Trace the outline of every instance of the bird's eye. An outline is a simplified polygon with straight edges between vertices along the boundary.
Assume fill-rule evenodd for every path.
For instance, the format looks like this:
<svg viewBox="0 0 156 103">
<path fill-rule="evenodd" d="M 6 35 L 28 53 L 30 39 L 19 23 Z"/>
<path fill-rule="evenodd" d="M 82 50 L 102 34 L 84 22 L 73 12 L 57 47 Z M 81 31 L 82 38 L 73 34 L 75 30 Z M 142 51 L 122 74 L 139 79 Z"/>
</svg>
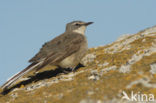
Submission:
<svg viewBox="0 0 156 103">
<path fill-rule="evenodd" d="M 74 25 L 79 26 L 81 25 L 77 23 Z"/>
</svg>

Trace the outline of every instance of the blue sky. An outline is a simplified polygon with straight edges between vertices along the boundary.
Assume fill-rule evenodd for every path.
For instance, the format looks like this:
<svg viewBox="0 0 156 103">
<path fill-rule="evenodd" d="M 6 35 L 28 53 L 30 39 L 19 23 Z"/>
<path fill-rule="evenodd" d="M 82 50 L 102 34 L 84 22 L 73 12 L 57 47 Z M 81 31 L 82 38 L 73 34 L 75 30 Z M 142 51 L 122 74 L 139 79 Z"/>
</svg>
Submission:
<svg viewBox="0 0 156 103">
<path fill-rule="evenodd" d="M 94 47 L 98 46 L 105 45 L 112 42 L 117 39 L 120 35 L 127 34 L 135 33 L 145 28 L 150 27 L 156 25 L 156 0 L 93 0 L 60 0 L 0 0 L 0 71 L 1 69 L 0 76 L 0 85 L 5 82 L 7 78 L 8 78 L 19 71 L 25 68 L 28 64 L 28 60 L 36 54 L 43 43 L 50 40 L 60 34 L 64 32 L 65 28 L 65 24 L 74 20 L 91 21 L 95 23 L 87 28 L 86 35 L 88 39 L 89 47 Z"/>
</svg>

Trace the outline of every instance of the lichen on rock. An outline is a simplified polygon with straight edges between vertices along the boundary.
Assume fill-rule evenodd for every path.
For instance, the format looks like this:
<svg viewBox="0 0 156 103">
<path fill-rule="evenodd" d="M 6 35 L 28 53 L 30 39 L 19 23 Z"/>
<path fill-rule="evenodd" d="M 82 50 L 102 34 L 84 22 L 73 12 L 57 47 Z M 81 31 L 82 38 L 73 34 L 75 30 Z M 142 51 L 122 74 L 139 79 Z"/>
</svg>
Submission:
<svg viewBox="0 0 156 103">
<path fill-rule="evenodd" d="M 28 79 L 22 79 L 16 84 L 8 91 L 7 91 L 6 95 L 0 95 L 0 103 L 137 103 L 139 100 L 136 98 L 138 101 L 131 101 L 126 99 L 122 100 L 125 93 L 130 97 L 132 93 L 136 93 L 141 98 L 141 94 L 147 95 L 148 101 L 144 102 L 149 102 L 149 94 L 152 94 L 156 99 L 156 26 L 146 29 L 135 34 L 129 34 L 120 38 L 116 41 L 112 43 L 107 45 L 89 49 L 88 52 L 81 62 L 85 67 L 79 67 L 76 71 L 65 74 L 55 67 L 48 66 L 43 69 L 36 74 L 32 73 L 27 74 L 23 77 Z M 156 101 L 152 101 L 153 103 Z"/>
</svg>

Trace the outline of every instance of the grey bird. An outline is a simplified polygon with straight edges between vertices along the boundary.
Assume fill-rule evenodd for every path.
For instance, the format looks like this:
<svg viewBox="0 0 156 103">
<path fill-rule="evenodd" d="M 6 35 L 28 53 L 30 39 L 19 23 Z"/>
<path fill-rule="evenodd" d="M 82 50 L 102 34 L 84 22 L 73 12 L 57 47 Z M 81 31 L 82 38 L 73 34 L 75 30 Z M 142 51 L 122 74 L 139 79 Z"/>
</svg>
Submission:
<svg viewBox="0 0 156 103">
<path fill-rule="evenodd" d="M 85 31 L 87 26 L 93 23 L 93 22 L 74 21 L 69 23 L 66 26 L 66 31 L 62 34 L 58 36 L 52 40 L 44 44 L 38 53 L 31 59 L 29 61 L 31 64 L 23 70 L 20 72 L 16 74 L 11 78 L 4 84 L 0 87 L 4 90 L 7 89 L 11 86 L 17 82 L 17 80 L 27 73 L 33 70 L 37 70 L 36 71 L 46 66 L 47 65 L 54 65 L 63 68 L 72 68 L 72 71 L 80 62 L 80 61 L 86 53 L 88 49 L 88 45 L 87 40 L 85 35 Z"/>
</svg>

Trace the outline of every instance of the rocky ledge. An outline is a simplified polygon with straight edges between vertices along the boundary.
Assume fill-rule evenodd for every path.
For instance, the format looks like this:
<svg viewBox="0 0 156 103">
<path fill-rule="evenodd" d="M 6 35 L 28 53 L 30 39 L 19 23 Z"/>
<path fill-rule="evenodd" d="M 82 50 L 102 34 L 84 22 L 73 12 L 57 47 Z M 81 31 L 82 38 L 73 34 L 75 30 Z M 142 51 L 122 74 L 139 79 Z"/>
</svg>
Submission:
<svg viewBox="0 0 156 103">
<path fill-rule="evenodd" d="M 37 73 L 30 73 L 24 76 L 19 82 L 9 89 L 4 91 L 1 90 L 2 94 L 0 96 L 0 103 L 144 103 L 151 102 L 156 103 L 156 51 L 156 26 L 150 28 L 146 29 L 135 34 L 131 34 L 122 36 L 111 44 L 94 48 L 90 48 L 87 54 L 80 63 L 84 65 L 84 67 L 78 65 L 78 69 L 74 72 L 71 72 L 66 74 L 56 67 L 52 67 L 48 66 L 43 69 Z"/>
</svg>

